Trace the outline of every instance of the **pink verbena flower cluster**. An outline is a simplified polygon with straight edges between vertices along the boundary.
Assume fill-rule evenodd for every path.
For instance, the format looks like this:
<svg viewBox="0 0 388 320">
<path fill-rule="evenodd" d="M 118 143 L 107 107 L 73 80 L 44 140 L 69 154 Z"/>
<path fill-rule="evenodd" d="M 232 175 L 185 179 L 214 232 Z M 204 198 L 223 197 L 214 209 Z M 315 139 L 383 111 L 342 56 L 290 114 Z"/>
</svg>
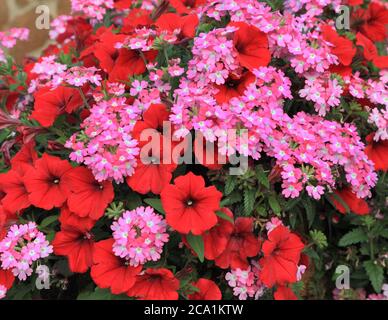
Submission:
<svg viewBox="0 0 388 320">
<path fill-rule="evenodd" d="M 233 269 L 225 275 L 225 278 L 231 288 L 233 288 L 233 294 L 241 300 L 246 300 L 249 298 L 253 298 L 257 300 L 264 294 L 265 286 L 261 282 L 258 277 L 260 270 L 260 266 L 256 263 L 252 262 L 252 265 L 245 270 L 238 269 Z"/>
<path fill-rule="evenodd" d="M 101 70 L 94 67 L 90 67 L 74 66 L 62 73 L 54 75 L 52 81 L 48 85 L 55 87 L 60 86 L 63 82 L 71 86 L 78 87 L 82 87 L 88 83 L 92 84 L 96 86 L 100 86 L 102 78 L 100 74 L 97 73 Z"/>
<path fill-rule="evenodd" d="M 4 48 L 10 49 L 14 47 L 16 44 L 18 39 L 23 41 L 28 40 L 29 34 L 29 29 L 25 28 L 12 28 L 4 32 L 0 32 L 0 62 L 5 62 L 6 60 L 5 55 Z"/>
<path fill-rule="evenodd" d="M 74 12 L 82 12 L 86 17 L 100 21 L 103 20 L 105 13 L 106 15 L 107 9 L 113 9 L 114 7 L 114 0 L 71 0 L 71 5 L 73 13 Z"/>
<path fill-rule="evenodd" d="M 64 33 L 65 33 L 67 26 L 67 22 L 71 20 L 72 20 L 72 16 L 65 15 L 61 15 L 51 21 L 50 28 L 51 26 L 49 33 L 50 39 L 55 40 L 56 40 L 58 36 Z"/>
<path fill-rule="evenodd" d="M 314 102 L 314 106 L 316 111 L 319 115 L 324 116 L 331 108 L 339 105 L 341 101 L 340 101 L 343 91 L 343 89 L 336 78 L 331 78 L 329 74 L 318 74 L 309 74 L 305 75 L 306 79 L 305 83 L 305 87 L 299 91 L 299 95 L 304 98 L 308 101 Z"/>
<path fill-rule="evenodd" d="M 131 266 L 135 266 L 142 265 L 149 261 L 157 261 L 160 259 L 164 244 L 168 242 L 169 236 L 166 232 L 167 225 L 162 216 L 155 213 L 152 207 L 138 207 L 137 209 L 130 211 L 125 211 L 118 221 L 114 222 L 111 227 L 115 241 L 113 247 L 113 251 L 115 255 L 128 260 Z"/>
<path fill-rule="evenodd" d="M 127 104 L 126 99 L 114 97 L 108 100 L 102 100 L 96 103 L 90 110 L 91 114 L 81 125 L 83 130 L 79 133 L 72 136 L 65 146 L 74 150 L 70 155 L 71 160 L 79 163 L 83 163 L 89 167 L 98 181 L 103 181 L 109 179 L 113 179 L 118 183 L 122 183 L 125 177 L 133 174 L 137 163 L 136 158 L 140 151 L 137 146 L 138 142 L 132 138 L 131 132 L 142 111 L 138 106 Z"/>
<path fill-rule="evenodd" d="M 285 9 L 291 11 L 295 13 L 299 12 L 304 9 L 306 12 L 302 15 L 312 17 L 320 15 L 324 12 L 325 7 L 331 6 L 337 13 L 341 4 L 341 0 L 285 0 Z"/>
<path fill-rule="evenodd" d="M 53 248 L 46 239 L 45 235 L 38 230 L 37 226 L 34 222 L 30 222 L 27 224 L 11 226 L 5 238 L 0 243 L 0 260 L 2 264 L 2 268 L 5 270 L 11 269 L 14 275 L 23 281 L 33 273 L 32 264 L 39 259 L 46 258 L 49 254 L 53 252 Z"/>
</svg>

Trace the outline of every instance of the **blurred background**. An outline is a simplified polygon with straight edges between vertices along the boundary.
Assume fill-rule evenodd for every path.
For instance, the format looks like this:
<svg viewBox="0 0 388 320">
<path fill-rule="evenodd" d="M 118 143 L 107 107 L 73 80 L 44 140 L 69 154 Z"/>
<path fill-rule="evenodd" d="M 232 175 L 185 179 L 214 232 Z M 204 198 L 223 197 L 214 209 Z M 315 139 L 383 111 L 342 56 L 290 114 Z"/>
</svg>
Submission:
<svg viewBox="0 0 388 320">
<path fill-rule="evenodd" d="M 46 5 L 49 7 L 51 19 L 63 14 L 70 14 L 70 0 L 0 0 L 0 31 L 3 31 L 13 27 L 26 27 L 30 29 L 30 40 L 26 42 L 22 41 L 14 48 L 10 51 L 16 60 L 20 62 L 24 55 L 30 55 L 37 56 L 41 51 L 49 42 L 48 30 L 40 30 L 36 28 L 35 23 L 36 19 L 39 15 L 35 11 L 39 5 Z"/>
</svg>

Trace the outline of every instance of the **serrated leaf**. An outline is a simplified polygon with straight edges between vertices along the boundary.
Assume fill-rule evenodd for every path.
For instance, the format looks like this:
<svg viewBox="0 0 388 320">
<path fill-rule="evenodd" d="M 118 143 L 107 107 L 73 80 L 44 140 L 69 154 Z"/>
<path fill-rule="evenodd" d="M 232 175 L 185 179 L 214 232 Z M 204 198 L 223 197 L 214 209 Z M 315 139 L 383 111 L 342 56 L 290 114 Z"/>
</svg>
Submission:
<svg viewBox="0 0 388 320">
<path fill-rule="evenodd" d="M 256 175 L 260 183 L 268 189 L 270 188 L 270 184 L 268 178 L 268 177 L 261 166 L 258 166 L 256 170 Z"/>
<path fill-rule="evenodd" d="M 363 264 L 369 278 L 374 289 L 377 293 L 380 293 L 384 280 L 384 272 L 383 268 L 379 265 L 375 264 L 374 261 L 365 261 Z"/>
<path fill-rule="evenodd" d="M 271 208 L 276 215 L 280 216 L 281 214 L 281 208 L 279 203 L 275 195 L 270 195 L 268 199 L 268 202 Z"/>
<path fill-rule="evenodd" d="M 235 187 L 235 179 L 231 178 L 231 176 L 229 176 L 226 180 L 225 185 L 224 192 L 226 196 L 232 193 Z"/>
<path fill-rule="evenodd" d="M 255 200 L 255 190 L 245 190 L 243 194 L 244 197 L 243 202 L 244 214 L 247 216 L 249 216 L 252 212 L 254 208 Z"/>
<path fill-rule="evenodd" d="M 302 202 L 305 209 L 308 222 L 308 226 L 310 229 L 312 225 L 313 225 L 316 214 L 315 213 L 315 206 L 313 202 L 308 198 Z"/>
<path fill-rule="evenodd" d="M 321 231 L 317 230 L 311 230 L 310 233 L 310 235 L 313 241 L 318 247 L 318 248 L 323 249 L 327 247 L 328 246 L 327 239 L 326 235 Z"/>
<path fill-rule="evenodd" d="M 364 242 L 368 240 L 368 238 L 366 234 L 362 229 L 358 228 L 351 231 L 344 235 L 339 241 L 338 245 L 344 247 L 354 244 Z"/>
<path fill-rule="evenodd" d="M 233 224 L 234 224 L 234 222 L 233 218 L 232 218 L 224 213 L 225 212 L 220 211 L 216 211 L 216 215 L 221 218 L 230 222 Z"/>
<path fill-rule="evenodd" d="M 39 224 L 39 228 L 43 229 L 44 228 L 50 225 L 56 221 L 58 221 L 58 215 L 54 215 L 52 216 L 46 217 L 46 218 L 42 220 L 43 221 Z"/>
<path fill-rule="evenodd" d="M 150 206 L 160 213 L 165 214 L 165 212 L 163 208 L 161 200 L 156 198 L 146 198 L 148 199 L 144 199 L 143 201 Z"/>
<path fill-rule="evenodd" d="M 197 255 L 200 262 L 203 262 L 204 260 L 204 242 L 202 236 L 197 236 L 190 233 L 189 233 L 186 238 L 190 246 L 194 251 Z"/>
</svg>

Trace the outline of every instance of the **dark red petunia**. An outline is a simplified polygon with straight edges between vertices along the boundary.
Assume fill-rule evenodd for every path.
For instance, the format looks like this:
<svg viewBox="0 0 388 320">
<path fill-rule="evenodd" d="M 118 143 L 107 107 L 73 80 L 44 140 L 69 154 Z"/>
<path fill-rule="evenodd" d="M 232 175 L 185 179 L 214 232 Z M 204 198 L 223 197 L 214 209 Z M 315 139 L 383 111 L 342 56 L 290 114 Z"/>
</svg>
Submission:
<svg viewBox="0 0 388 320">
<path fill-rule="evenodd" d="M 113 186 L 111 181 L 98 182 L 94 177 L 91 171 L 85 167 L 77 167 L 70 170 L 64 175 L 62 180 L 67 186 L 69 190 L 67 201 L 68 206 L 71 211 L 81 217 L 88 217 L 93 220 L 97 220 L 102 217 L 108 205 L 113 201 L 114 195 Z"/>
<path fill-rule="evenodd" d="M 346 66 L 350 65 L 356 53 L 356 49 L 353 45 L 352 41 L 345 37 L 341 37 L 332 27 L 328 25 L 324 25 L 322 28 L 322 35 L 324 40 L 328 42 L 332 45 L 331 50 L 332 54 L 338 57 L 340 63 Z"/>
<path fill-rule="evenodd" d="M 6 195 L 2 200 L 2 204 L 5 210 L 10 212 L 19 214 L 22 209 L 28 208 L 31 204 L 29 198 L 29 194 L 26 188 L 24 178 L 25 174 L 30 170 L 33 170 L 33 168 L 27 165 L 16 165 L 17 170 L 13 168 L 6 173 L 0 175 L 0 188 Z"/>
<path fill-rule="evenodd" d="M 0 285 L 2 285 L 4 286 L 8 289 L 10 289 L 13 285 L 15 278 L 11 270 L 6 270 L 0 269 Z"/>
<path fill-rule="evenodd" d="M 112 294 L 120 294 L 125 293 L 132 288 L 136 280 L 136 276 L 142 271 L 142 266 L 133 267 L 128 265 L 125 260 L 118 257 L 114 254 L 112 249 L 114 241 L 113 239 L 107 239 L 96 243 L 94 247 L 93 260 L 93 264 L 91 268 L 91 277 L 98 287 L 103 288 L 110 288 Z"/>
<path fill-rule="evenodd" d="M 183 16 L 178 15 L 174 13 L 168 13 L 161 15 L 155 24 L 160 31 L 166 31 L 172 33 L 176 30 L 179 30 L 180 32 L 177 36 L 178 40 L 188 39 L 194 38 L 197 26 L 198 26 L 199 22 L 198 16 L 196 14 L 192 14 Z"/>
<path fill-rule="evenodd" d="M 45 153 L 42 158 L 36 161 L 35 168 L 28 171 L 24 177 L 24 181 L 26 188 L 29 193 L 29 199 L 32 205 L 46 210 L 50 210 L 55 207 L 61 207 L 65 202 L 69 193 L 68 185 L 62 179 L 65 174 L 72 168 L 69 162 L 54 156 L 49 155 Z"/>
<path fill-rule="evenodd" d="M 365 59 L 365 60 L 373 62 L 375 66 L 381 69 L 383 69 L 388 68 L 388 56 L 380 56 L 378 55 L 378 51 L 376 47 L 372 41 L 366 37 L 361 33 L 357 33 L 356 37 L 357 41 L 356 43 L 357 45 L 362 47 L 363 49 L 363 55 Z"/>
<path fill-rule="evenodd" d="M 37 121 L 44 127 L 48 127 L 52 126 L 57 117 L 62 114 L 66 112 L 71 113 L 83 105 L 83 101 L 81 96 L 78 90 L 73 88 L 65 87 L 61 86 L 53 90 L 48 87 L 44 87 L 38 90 L 35 94 L 35 98 L 34 109 L 31 115 L 31 118 Z"/>
<path fill-rule="evenodd" d="M 346 187 L 340 190 L 337 190 L 334 192 L 337 196 L 341 198 L 343 202 L 345 202 L 351 212 L 352 212 L 359 215 L 365 215 L 369 214 L 370 210 L 368 204 L 364 199 L 358 198 L 356 194 L 352 191 L 350 187 Z M 340 202 L 335 199 L 335 197 L 331 197 L 331 199 L 337 210 L 343 214 L 346 214 L 347 212 L 346 208 Z"/>
<path fill-rule="evenodd" d="M 388 140 L 382 140 L 377 142 L 373 140 L 374 134 L 374 132 L 366 137 L 367 143 L 368 143 L 365 149 L 365 153 L 368 157 L 374 164 L 376 170 L 388 171 Z"/>
<path fill-rule="evenodd" d="M 94 220 L 88 217 L 80 217 L 76 214 L 70 211 L 70 210 L 67 205 L 64 205 L 61 209 L 59 219 L 61 225 L 65 225 L 76 228 L 80 229 L 84 229 L 91 230 L 94 226 L 96 222 L 96 220 Z"/>
<path fill-rule="evenodd" d="M 91 267 L 93 263 L 94 237 L 87 228 L 78 228 L 66 225 L 61 225 L 61 231 L 57 232 L 52 243 L 55 255 L 64 256 L 68 257 L 69 267 L 72 272 L 79 273 L 84 273 Z"/>
<path fill-rule="evenodd" d="M 282 225 L 279 225 L 268 234 L 268 240 L 264 241 L 262 248 L 262 251 L 264 255 L 259 261 L 261 267 L 260 280 L 269 288 L 277 284 L 293 283 L 297 281 L 297 273 L 298 263 L 300 259 L 301 252 L 304 248 L 304 244 L 298 236 L 294 234 L 286 227 Z"/>
<path fill-rule="evenodd" d="M 245 22 L 233 22 L 228 25 L 239 28 L 234 34 L 233 41 L 236 49 L 238 53 L 238 60 L 242 66 L 246 68 L 251 71 L 262 66 L 267 66 L 271 59 L 271 55 L 268 46 L 269 46 L 268 41 L 267 35 L 254 26 L 246 24 Z"/>
<path fill-rule="evenodd" d="M 275 292 L 274 295 L 275 300 L 298 300 L 297 296 L 295 294 L 292 290 L 291 288 L 284 286 L 279 286 Z"/>
<path fill-rule="evenodd" d="M 172 7 L 176 9 L 176 11 L 180 14 L 188 14 L 200 6 L 206 3 L 206 0 L 170 0 L 170 3 Z"/>
<path fill-rule="evenodd" d="M 217 216 L 215 212 L 220 209 L 220 201 L 223 195 L 213 186 L 205 187 L 205 182 L 202 176 L 197 176 L 190 172 L 186 176 L 181 176 L 175 179 L 174 184 L 170 184 L 165 187 L 161 193 L 161 199 L 163 207 L 166 213 L 166 219 L 168 224 L 180 233 L 185 234 L 191 233 L 195 235 L 199 235 L 213 227 L 217 222 Z"/>
<path fill-rule="evenodd" d="M 250 72 L 245 72 L 242 76 L 230 75 L 226 81 L 223 85 L 214 85 L 219 91 L 215 96 L 216 101 L 220 104 L 229 102 L 230 99 L 241 96 L 247 88 L 249 84 L 255 81 L 255 76 Z"/>
<path fill-rule="evenodd" d="M 256 236 L 253 233 L 253 218 L 240 217 L 235 220 L 234 229 L 230 237 L 225 249 L 219 256 L 215 258 L 215 264 L 219 267 L 225 269 L 229 268 L 234 269 L 240 268 L 241 269 L 247 269 L 249 265 L 247 259 L 249 257 L 254 257 L 259 253 L 260 249 L 260 243 Z"/>
<path fill-rule="evenodd" d="M 388 9 L 384 6 L 380 4 L 375 2 L 371 2 L 367 9 L 361 8 L 353 12 L 352 17 L 352 26 L 355 30 L 360 32 L 374 42 L 377 41 L 383 41 L 386 39 L 387 35 L 388 13 Z"/>
<path fill-rule="evenodd" d="M 204 243 L 204 250 L 206 259 L 210 260 L 214 260 L 224 252 L 227 246 L 234 229 L 233 223 L 221 217 L 218 217 L 218 221 L 216 225 L 208 231 L 202 235 Z M 230 210 L 226 208 L 222 208 L 220 211 L 233 220 L 233 214 Z"/>
<path fill-rule="evenodd" d="M 131 297 L 135 297 L 141 300 L 178 300 L 178 294 L 177 290 L 179 289 L 180 285 L 179 281 L 170 270 L 163 268 L 156 269 L 148 268 L 142 274 L 137 276 L 136 282 L 134 286 L 126 294 Z"/>
<path fill-rule="evenodd" d="M 222 298 L 222 294 L 219 288 L 215 282 L 207 279 L 202 278 L 197 281 L 198 282 L 193 283 L 193 286 L 200 290 L 199 291 L 192 294 L 188 295 L 188 299 L 191 300 L 221 300 Z"/>
</svg>

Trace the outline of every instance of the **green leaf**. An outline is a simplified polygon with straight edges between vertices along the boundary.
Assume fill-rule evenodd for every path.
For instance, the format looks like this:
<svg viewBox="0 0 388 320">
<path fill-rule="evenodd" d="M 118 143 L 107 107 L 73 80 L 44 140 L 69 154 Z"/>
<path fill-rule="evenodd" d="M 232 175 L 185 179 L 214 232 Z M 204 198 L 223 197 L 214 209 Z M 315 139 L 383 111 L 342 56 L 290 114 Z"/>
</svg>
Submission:
<svg viewBox="0 0 388 320">
<path fill-rule="evenodd" d="M 261 166 L 258 166 L 256 170 L 256 175 L 260 183 L 268 189 L 270 188 L 270 184 L 267 176 L 265 172 Z"/>
<path fill-rule="evenodd" d="M 247 216 L 249 216 L 252 212 L 254 208 L 255 202 L 255 190 L 244 190 L 243 196 L 244 196 L 243 206 L 244 210 L 244 214 Z"/>
<path fill-rule="evenodd" d="M 308 198 L 303 201 L 303 205 L 306 211 L 306 214 L 308 222 L 308 226 L 310 229 L 312 225 L 313 225 L 315 217 L 315 206 L 313 202 L 312 202 L 310 198 Z"/>
<path fill-rule="evenodd" d="M 54 215 L 52 216 L 46 217 L 46 218 L 42 220 L 43 221 L 39 224 L 39 228 L 43 229 L 44 228 L 48 226 L 57 221 L 58 221 L 58 215 Z"/>
<path fill-rule="evenodd" d="M 160 213 L 165 214 L 165 212 L 163 208 L 161 200 L 156 198 L 148 198 L 143 200 L 145 203 L 149 205 L 153 208 Z"/>
<path fill-rule="evenodd" d="M 233 224 L 234 224 L 234 222 L 233 218 L 232 218 L 224 213 L 225 212 L 220 211 L 216 211 L 216 215 L 221 218 L 230 222 Z"/>
<path fill-rule="evenodd" d="M 380 293 L 383 284 L 384 278 L 384 272 L 383 268 L 379 265 L 375 264 L 374 261 L 365 261 L 363 264 L 369 278 L 374 289 L 377 293 Z"/>
<path fill-rule="evenodd" d="M 275 195 L 270 195 L 268 199 L 269 204 L 274 213 L 279 216 L 281 215 L 281 208 L 279 203 Z"/>
<path fill-rule="evenodd" d="M 358 228 L 349 232 L 342 237 L 339 241 L 338 245 L 342 247 L 345 247 L 354 244 L 364 242 L 368 240 L 368 238 L 366 234 L 362 229 Z"/>
<path fill-rule="evenodd" d="M 226 196 L 232 193 L 235 187 L 236 184 L 236 180 L 233 176 L 233 178 L 230 176 L 226 179 L 224 192 Z"/>
<path fill-rule="evenodd" d="M 311 230 L 310 233 L 310 235 L 314 243 L 315 244 L 319 247 L 317 248 L 323 249 L 327 247 L 328 245 L 327 238 L 325 234 L 321 231 L 317 230 Z"/>
<path fill-rule="evenodd" d="M 204 242 L 202 236 L 196 236 L 190 233 L 189 233 L 186 238 L 190 246 L 198 256 L 200 262 L 204 262 Z"/>
</svg>

